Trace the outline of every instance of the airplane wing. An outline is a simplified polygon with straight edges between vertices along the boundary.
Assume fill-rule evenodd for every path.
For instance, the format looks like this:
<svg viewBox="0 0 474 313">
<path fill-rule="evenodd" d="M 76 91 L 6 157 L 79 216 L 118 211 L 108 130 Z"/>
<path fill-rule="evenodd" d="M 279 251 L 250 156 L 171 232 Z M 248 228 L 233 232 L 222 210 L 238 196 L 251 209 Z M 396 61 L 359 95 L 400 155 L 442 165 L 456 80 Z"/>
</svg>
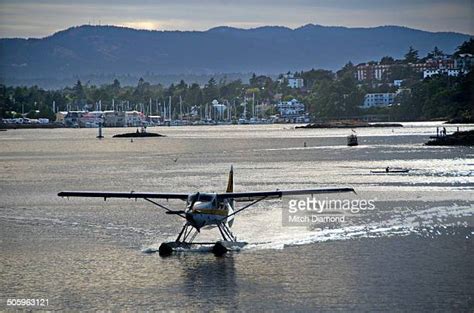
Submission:
<svg viewBox="0 0 474 313">
<path fill-rule="evenodd" d="M 91 197 L 104 198 L 104 200 L 108 198 L 117 198 L 140 199 L 138 198 L 147 199 L 172 199 L 187 200 L 189 193 L 155 193 L 133 192 L 135 191 L 127 192 L 105 192 L 83 191 L 64 191 L 57 194 L 61 197 Z"/>
<path fill-rule="evenodd" d="M 264 191 L 248 192 L 226 193 L 222 193 L 217 195 L 218 198 L 223 199 L 233 199 L 240 202 L 246 202 L 266 199 L 276 199 L 280 198 L 284 196 L 297 195 L 309 195 L 329 193 L 355 192 L 354 188 L 346 187 L 337 187 L 333 188 L 321 188 L 311 189 L 289 190 Z"/>
</svg>

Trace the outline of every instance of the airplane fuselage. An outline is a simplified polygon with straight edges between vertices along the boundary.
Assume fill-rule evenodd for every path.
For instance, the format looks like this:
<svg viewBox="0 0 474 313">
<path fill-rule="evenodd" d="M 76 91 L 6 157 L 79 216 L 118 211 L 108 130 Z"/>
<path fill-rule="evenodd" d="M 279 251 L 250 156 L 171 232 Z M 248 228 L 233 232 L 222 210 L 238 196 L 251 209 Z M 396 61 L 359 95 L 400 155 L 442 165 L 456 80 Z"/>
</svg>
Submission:
<svg viewBox="0 0 474 313">
<path fill-rule="evenodd" d="M 226 217 L 234 212 L 233 201 L 225 199 L 221 200 L 217 200 L 217 194 L 213 193 L 196 193 L 189 196 L 187 203 L 185 212 L 186 220 L 194 227 L 198 229 L 207 226 L 216 226 L 225 221 L 230 226 L 232 226 L 234 216 Z"/>
</svg>

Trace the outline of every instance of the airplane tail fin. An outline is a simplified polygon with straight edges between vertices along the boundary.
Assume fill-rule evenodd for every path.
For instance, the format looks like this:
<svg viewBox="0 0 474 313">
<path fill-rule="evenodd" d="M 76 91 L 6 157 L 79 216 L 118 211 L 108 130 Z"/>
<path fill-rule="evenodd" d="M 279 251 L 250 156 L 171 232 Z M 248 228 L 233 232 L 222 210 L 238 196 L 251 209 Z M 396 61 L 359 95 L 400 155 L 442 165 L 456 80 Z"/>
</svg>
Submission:
<svg viewBox="0 0 474 313">
<path fill-rule="evenodd" d="M 232 165 L 229 173 L 228 182 L 226 190 L 226 192 L 233 192 L 234 183 L 233 178 L 233 167 Z"/>
</svg>

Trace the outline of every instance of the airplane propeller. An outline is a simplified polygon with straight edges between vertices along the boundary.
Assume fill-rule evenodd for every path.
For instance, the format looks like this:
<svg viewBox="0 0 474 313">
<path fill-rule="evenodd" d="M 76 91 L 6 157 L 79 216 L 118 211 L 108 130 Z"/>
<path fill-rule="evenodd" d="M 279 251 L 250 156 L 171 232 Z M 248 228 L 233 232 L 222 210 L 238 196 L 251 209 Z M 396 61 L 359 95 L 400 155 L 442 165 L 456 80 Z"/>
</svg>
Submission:
<svg viewBox="0 0 474 313">
<path fill-rule="evenodd" d="M 195 204 L 199 197 L 199 193 L 200 194 L 198 191 L 195 195 L 195 196 L 189 207 L 189 210 L 192 211 Z"/>
<path fill-rule="evenodd" d="M 199 197 L 199 192 L 197 192 L 194 196 L 194 197 L 191 203 L 188 208 L 186 215 L 186 220 L 194 226 L 198 232 L 200 232 L 200 228 L 196 223 L 194 219 L 192 214 L 193 208 Z"/>
</svg>

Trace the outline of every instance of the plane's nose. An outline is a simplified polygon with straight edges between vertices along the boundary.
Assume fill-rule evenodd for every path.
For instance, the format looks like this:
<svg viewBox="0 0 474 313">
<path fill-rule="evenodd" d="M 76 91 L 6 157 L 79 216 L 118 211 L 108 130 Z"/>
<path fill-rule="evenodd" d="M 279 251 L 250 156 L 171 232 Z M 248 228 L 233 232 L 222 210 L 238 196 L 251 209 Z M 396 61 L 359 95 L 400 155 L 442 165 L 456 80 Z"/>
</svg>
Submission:
<svg viewBox="0 0 474 313">
<path fill-rule="evenodd" d="M 185 215 L 187 222 L 192 226 L 199 232 L 201 227 L 203 226 L 203 223 L 199 223 L 194 217 L 194 214 L 191 212 L 187 212 Z"/>
</svg>

